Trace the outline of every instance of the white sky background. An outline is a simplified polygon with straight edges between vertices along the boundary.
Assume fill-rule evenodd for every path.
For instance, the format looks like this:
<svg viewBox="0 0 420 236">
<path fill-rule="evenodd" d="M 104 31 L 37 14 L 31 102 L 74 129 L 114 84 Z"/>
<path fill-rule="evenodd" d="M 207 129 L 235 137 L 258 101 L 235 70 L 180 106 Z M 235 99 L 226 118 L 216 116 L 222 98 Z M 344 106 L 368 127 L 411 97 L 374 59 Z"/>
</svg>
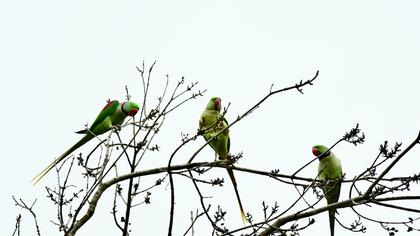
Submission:
<svg viewBox="0 0 420 236">
<path fill-rule="evenodd" d="M 278 169 L 288 175 L 312 158 L 311 147 L 315 144 L 331 145 L 358 122 L 367 136 L 365 144 L 356 148 L 349 144 L 341 144 L 335 150 L 349 179 L 364 169 L 376 156 L 379 144 L 385 140 L 402 142 L 405 148 L 415 137 L 419 129 L 420 47 L 420 4 L 416 1 L 354 1 L 343 3 L 336 1 L 213 1 L 209 2 L 187 1 L 88 1 L 59 2 L 55 1 L 2 1 L 0 5 L 0 76 L 2 83 L 0 94 L 5 106 L 2 117 L 2 170 L 3 188 L 0 198 L 2 214 L 0 235 L 11 235 L 17 214 L 22 211 L 13 204 L 12 195 L 30 202 L 37 198 L 36 210 L 43 235 L 56 235 L 57 229 L 48 221 L 55 218 L 55 207 L 47 200 L 44 185 L 56 183 L 53 171 L 35 188 L 30 183 L 31 178 L 79 138 L 73 131 L 81 129 L 86 122 L 92 122 L 108 98 L 124 100 L 124 86 L 128 85 L 134 100 L 141 102 L 141 84 L 135 67 L 145 60 L 147 65 L 157 60 L 153 78 L 153 98 L 157 97 L 166 74 L 170 75 L 172 87 L 183 75 L 188 82 L 199 81 L 199 89 L 209 89 L 204 97 L 189 103 L 168 117 L 158 141 L 163 151 L 145 158 L 144 168 L 164 166 L 171 152 L 180 142 L 180 133 L 196 132 L 198 118 L 210 96 L 221 96 L 224 104 L 232 103 L 227 118 L 232 120 L 264 96 L 274 82 L 274 88 L 281 88 L 312 77 L 318 69 L 320 74 L 313 87 L 304 88 L 305 96 L 294 91 L 272 97 L 254 113 L 231 129 L 232 153 L 245 152 L 237 166 L 266 170 Z M 298 195 L 293 189 L 268 179 L 237 173 L 238 184 L 246 211 L 252 212 L 255 220 L 260 219 L 262 200 L 272 204 L 277 200 L 282 210 Z M 153 190 L 152 204 L 135 208 L 132 220 L 133 235 L 166 235 L 167 229 L 170 191 L 163 186 Z M 200 209 L 191 181 L 176 177 L 176 214 L 174 235 L 182 235 L 188 226 L 190 210 Z M 112 190 L 107 191 L 93 218 L 78 235 L 114 235 L 119 233 L 112 222 L 111 205 Z M 229 212 L 227 219 L 229 229 L 241 226 L 239 211 L 231 185 L 228 181 L 224 188 L 203 188 L 214 207 L 221 203 Z M 419 173 L 419 148 L 418 146 L 396 166 L 395 175 Z M 300 235 L 329 234 L 327 212 L 315 217 L 318 222 Z M 391 220 L 416 215 L 392 211 L 375 211 L 369 208 L 361 208 L 373 216 L 389 216 Z M 196 148 L 204 142 L 200 139 L 177 156 L 176 163 L 183 163 Z M 34 235 L 32 218 L 23 211 L 23 234 Z M 340 210 L 339 220 L 348 224 L 356 219 L 350 210 Z M 196 229 L 200 235 L 209 235 L 207 220 L 202 218 Z M 368 224 L 368 235 L 388 235 L 377 225 Z M 197 159 L 211 161 L 214 157 L 209 147 Z M 317 169 L 314 163 L 301 174 L 313 178 Z M 337 235 L 355 235 L 336 225 Z M 224 171 L 212 171 L 212 177 L 228 177 Z M 346 199 L 348 185 L 344 185 L 341 198 Z M 144 179 L 146 185 L 154 182 L 156 178 Z M 79 150 L 86 152 L 93 144 Z M 420 188 L 413 185 L 414 194 Z"/>
</svg>

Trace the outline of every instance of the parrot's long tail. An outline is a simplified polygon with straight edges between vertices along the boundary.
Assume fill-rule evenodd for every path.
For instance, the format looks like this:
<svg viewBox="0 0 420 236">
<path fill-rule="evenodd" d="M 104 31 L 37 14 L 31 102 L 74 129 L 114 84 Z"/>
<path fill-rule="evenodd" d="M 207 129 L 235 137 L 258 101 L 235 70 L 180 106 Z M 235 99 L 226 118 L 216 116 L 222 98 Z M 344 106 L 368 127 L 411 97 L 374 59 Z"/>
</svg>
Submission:
<svg viewBox="0 0 420 236">
<path fill-rule="evenodd" d="M 241 201 L 237 187 L 236 178 L 235 180 L 234 174 L 232 169 L 228 168 L 227 169 L 229 175 L 234 188 L 237 199 L 240 209 L 241 213 L 241 217 L 244 224 L 246 224 L 246 218 L 245 214 Z"/>
<path fill-rule="evenodd" d="M 329 210 L 329 219 L 330 231 L 330 235 L 333 236 L 334 236 L 334 232 L 335 216 L 335 209 L 333 210 Z"/>
<path fill-rule="evenodd" d="M 86 143 L 93 138 L 93 136 L 87 134 L 79 141 L 75 144 L 69 149 L 60 156 L 57 158 L 42 171 L 31 180 L 32 184 L 34 185 L 40 181 L 50 170 L 60 162 L 63 160 L 70 154 L 81 146 Z"/>
</svg>

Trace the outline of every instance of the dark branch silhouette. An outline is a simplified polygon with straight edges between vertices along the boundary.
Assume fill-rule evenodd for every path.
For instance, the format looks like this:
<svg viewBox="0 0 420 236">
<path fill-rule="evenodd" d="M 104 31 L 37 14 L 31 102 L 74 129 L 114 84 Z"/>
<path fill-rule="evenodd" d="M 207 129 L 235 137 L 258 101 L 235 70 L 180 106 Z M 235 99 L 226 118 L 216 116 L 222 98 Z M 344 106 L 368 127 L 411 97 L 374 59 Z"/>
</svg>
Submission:
<svg viewBox="0 0 420 236">
<path fill-rule="evenodd" d="M 175 111 L 182 110 L 185 105 L 204 95 L 207 90 L 199 90 L 197 82 L 188 83 L 183 77 L 174 83 L 168 74 L 163 80 L 161 92 L 156 95 L 151 90 L 152 85 L 157 82 L 153 77 L 153 72 L 156 65 L 156 61 L 147 69 L 144 62 L 137 69 L 140 75 L 141 94 L 142 100 L 141 109 L 138 116 L 125 122 L 122 126 L 116 127 L 106 135 L 97 139 L 97 144 L 86 154 L 72 155 L 55 168 L 57 175 L 57 185 L 45 187 L 51 206 L 57 209 L 57 218 L 51 221 L 63 235 L 73 236 L 86 224 L 90 221 L 104 192 L 110 188 L 114 190 L 112 201 L 102 203 L 111 209 L 110 214 L 115 226 L 123 236 L 130 235 L 132 231 L 141 231 L 141 227 L 137 228 L 133 208 L 154 204 L 153 197 L 159 188 L 169 188 L 170 206 L 166 211 L 155 214 L 169 214 L 167 225 L 167 235 L 173 235 L 174 227 L 182 228 L 184 235 L 203 235 L 196 226 L 197 222 L 206 223 L 212 235 L 297 235 L 317 223 L 314 216 L 332 209 L 348 209 L 353 215 L 353 219 L 340 219 L 339 214 L 336 220 L 342 228 L 354 232 L 366 232 L 368 222 L 377 225 L 392 236 L 402 229 L 411 232 L 419 231 L 420 208 L 404 205 L 403 201 L 415 202 L 420 200 L 420 196 L 409 194 L 420 179 L 420 171 L 402 176 L 391 176 L 390 171 L 397 167 L 397 163 L 410 152 L 420 141 L 420 132 L 408 146 L 398 143 L 391 147 L 387 140 L 380 145 L 378 154 L 372 158 L 371 164 L 354 176 L 343 176 L 341 181 L 342 187 L 349 189 L 349 196 L 341 196 L 341 200 L 333 204 L 319 206 L 326 203 L 322 189 L 327 183 L 318 179 L 318 176 L 302 176 L 301 172 L 315 161 L 317 157 L 306 163 L 297 163 L 298 168 L 289 174 L 282 173 L 277 169 L 261 170 L 238 166 L 237 161 L 242 158 L 246 158 L 242 152 L 231 156 L 232 162 L 220 161 L 197 162 L 196 158 L 209 143 L 221 133 L 248 117 L 272 97 L 288 92 L 297 92 L 301 94 L 319 78 L 318 70 L 310 80 L 302 80 L 288 87 L 277 89 L 272 85 L 267 94 L 230 122 L 228 126 L 206 142 L 200 138 L 207 130 L 198 130 L 192 133 L 182 132 L 180 139 L 167 157 L 167 164 L 147 169 L 140 168 L 145 158 L 154 152 L 158 153 L 167 146 L 156 141 L 163 129 L 172 129 L 164 126 L 166 119 L 177 119 Z M 215 168 L 242 172 L 250 176 L 274 180 L 278 186 L 286 191 L 296 191 L 299 195 L 291 202 L 285 203 L 280 200 L 270 204 L 264 198 L 264 194 L 259 195 L 261 203 L 261 217 L 256 217 L 256 210 L 246 213 L 246 225 L 234 228 L 226 217 L 227 212 L 222 205 L 207 197 L 203 186 L 218 187 L 223 186 L 225 181 L 222 177 L 210 178 L 208 173 Z M 177 180 L 183 178 L 191 183 L 181 187 L 193 189 L 199 201 L 198 206 L 192 206 L 190 224 L 179 227 L 176 201 L 184 194 Z M 358 123 L 329 146 L 328 151 L 333 149 L 338 145 L 360 145 L 364 143 L 365 136 Z M 385 208 L 391 212 L 396 211 L 411 215 L 395 221 L 384 220 L 382 216 L 367 215 L 358 211 L 360 205 Z M 37 234 L 41 235 L 34 208 L 35 202 L 29 206 L 23 201 L 13 198 L 17 206 L 30 213 L 34 220 Z M 18 215 L 12 235 L 20 235 L 22 216 Z M 198 148 L 187 155 L 183 151 L 199 139 L 200 144 Z M 223 110 L 221 120 L 229 112 L 229 108 L 236 104 L 228 104 Z M 132 98 L 126 85 L 125 90 L 127 101 Z M 154 183 L 142 181 L 145 177 L 154 178 Z"/>
</svg>

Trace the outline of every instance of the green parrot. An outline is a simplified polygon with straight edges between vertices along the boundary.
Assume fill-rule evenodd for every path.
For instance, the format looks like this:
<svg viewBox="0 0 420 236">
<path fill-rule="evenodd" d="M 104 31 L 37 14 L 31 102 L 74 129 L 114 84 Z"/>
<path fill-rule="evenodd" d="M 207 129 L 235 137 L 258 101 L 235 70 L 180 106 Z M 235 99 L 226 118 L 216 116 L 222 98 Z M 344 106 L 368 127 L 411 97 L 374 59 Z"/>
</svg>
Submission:
<svg viewBox="0 0 420 236">
<path fill-rule="evenodd" d="M 211 98 L 201 116 L 199 122 L 199 129 L 205 131 L 202 137 L 207 141 L 218 134 L 222 130 L 228 126 L 226 119 L 222 118 L 220 113 L 221 109 L 221 99 L 217 97 Z M 231 161 L 229 154 L 230 147 L 230 143 L 229 130 L 227 129 L 222 133 L 220 134 L 212 140 L 209 144 L 213 149 L 218 156 L 220 161 L 221 160 Z M 246 220 L 245 213 L 243 209 L 238 190 L 236 181 L 234 176 L 233 169 L 227 168 L 228 173 L 232 182 L 240 209 L 243 223 L 245 224 Z M 218 122 L 218 124 L 214 123 Z"/>
<path fill-rule="evenodd" d="M 312 153 L 317 156 L 319 161 L 318 170 L 318 179 L 322 181 L 327 181 L 323 187 L 323 191 L 328 204 L 331 204 L 337 202 L 339 198 L 341 185 L 342 175 L 342 170 L 341 161 L 326 147 L 321 145 L 315 145 L 312 149 Z M 337 211 L 334 209 L 329 211 L 329 215 L 330 231 L 331 236 L 334 236 L 335 212 Z"/>
<path fill-rule="evenodd" d="M 89 129 L 87 129 L 75 132 L 81 134 L 85 134 L 79 141 L 57 158 L 50 164 L 41 172 L 32 179 L 32 182 L 34 185 L 44 176 L 56 165 L 63 160 L 70 154 L 77 149 L 89 141 L 96 136 L 103 134 L 112 129 L 113 126 L 120 125 L 122 124 L 127 116 L 134 116 L 138 112 L 139 108 L 138 104 L 130 101 L 125 102 L 121 103 L 116 100 L 111 101 L 107 101 L 106 105 L 99 114 Z"/>
</svg>

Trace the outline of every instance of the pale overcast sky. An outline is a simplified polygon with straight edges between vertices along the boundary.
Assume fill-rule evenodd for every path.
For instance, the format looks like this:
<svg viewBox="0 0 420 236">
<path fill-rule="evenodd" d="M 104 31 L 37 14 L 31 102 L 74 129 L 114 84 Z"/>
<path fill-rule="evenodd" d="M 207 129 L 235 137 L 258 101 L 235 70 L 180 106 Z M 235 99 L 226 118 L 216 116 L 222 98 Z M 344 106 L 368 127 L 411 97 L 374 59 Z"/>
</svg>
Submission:
<svg viewBox="0 0 420 236">
<path fill-rule="evenodd" d="M 376 156 L 379 144 L 386 140 L 403 142 L 403 148 L 415 138 L 420 128 L 420 26 L 420 3 L 416 1 L 134 1 L 20 1 L 0 2 L 0 77 L 2 82 L 0 93 L 5 108 L 1 117 L 2 129 L 2 171 L 3 189 L 0 198 L 2 214 L 0 235 L 11 235 L 17 214 L 23 212 L 22 235 L 34 235 L 32 219 L 13 204 L 12 195 L 30 202 L 37 198 L 35 209 L 38 214 L 42 235 L 57 235 L 57 227 L 50 222 L 56 218 L 55 208 L 46 197 L 44 185 L 56 183 L 54 173 L 49 174 L 36 188 L 29 183 L 32 177 L 81 137 L 73 133 L 95 118 L 107 99 L 124 99 L 124 86 L 128 85 L 134 100 L 141 102 L 141 85 L 136 67 L 144 60 L 148 66 L 157 59 L 153 81 L 153 96 L 157 98 L 166 74 L 170 75 L 172 87 L 183 75 L 188 82 L 199 81 L 199 89 L 208 89 L 204 97 L 189 103 L 168 117 L 159 140 L 162 151 L 144 160 L 146 168 L 166 165 L 170 153 L 180 142 L 180 133 L 196 132 L 198 118 L 210 96 L 221 96 L 224 104 L 232 103 L 226 119 L 232 120 L 264 96 L 274 82 L 274 88 L 281 88 L 312 77 L 318 69 L 321 74 L 312 87 L 304 88 L 304 96 L 294 91 L 272 97 L 256 111 L 231 129 L 232 153 L 245 152 L 237 166 L 264 170 L 278 169 L 288 175 L 312 158 L 311 147 L 315 144 L 331 145 L 358 122 L 367 136 L 365 144 L 356 148 L 349 144 L 340 144 L 334 151 L 341 159 L 346 177 L 350 179 L 364 169 Z M 273 204 L 276 200 L 283 210 L 298 196 L 294 189 L 263 178 L 237 172 L 237 180 L 246 211 L 252 212 L 255 220 L 262 218 L 261 201 Z M 135 207 L 132 221 L 133 235 L 163 235 L 167 234 L 169 190 L 166 183 L 152 192 L 152 205 Z M 182 235 L 189 223 L 189 212 L 200 208 L 191 182 L 178 176 L 174 235 Z M 93 219 L 80 231 L 78 235 L 119 235 L 110 213 L 113 190 L 109 190 L 99 204 Z M 231 229 L 242 226 L 230 182 L 224 188 L 204 188 L 214 207 L 221 203 L 228 211 L 227 226 Z M 399 175 L 419 173 L 420 148 L 418 146 L 398 164 L 392 174 Z M 301 236 L 329 234 L 327 212 L 315 217 L 318 223 L 303 231 Z M 394 211 L 374 210 L 364 207 L 363 212 L 386 220 L 405 219 L 416 214 Z M 340 210 L 339 219 L 348 225 L 357 218 L 350 210 Z M 198 235 L 209 235 L 209 223 L 202 217 L 196 229 Z M 367 224 L 367 235 L 388 235 L 379 225 Z M 211 161 L 214 157 L 209 147 L 197 159 Z M 204 143 L 201 138 L 182 152 L 188 154 Z M 301 174 L 313 178 L 317 167 L 314 163 Z M 336 235 L 356 235 L 336 225 Z M 341 199 L 346 199 L 349 185 L 343 185 Z M 214 171 L 212 176 L 227 177 L 225 172 Z M 176 162 L 183 163 L 188 159 L 180 154 Z M 413 186 L 414 193 L 419 193 L 419 186 Z M 144 179 L 153 183 L 156 177 Z M 399 235 L 405 235 L 405 229 L 401 228 Z"/>
</svg>

